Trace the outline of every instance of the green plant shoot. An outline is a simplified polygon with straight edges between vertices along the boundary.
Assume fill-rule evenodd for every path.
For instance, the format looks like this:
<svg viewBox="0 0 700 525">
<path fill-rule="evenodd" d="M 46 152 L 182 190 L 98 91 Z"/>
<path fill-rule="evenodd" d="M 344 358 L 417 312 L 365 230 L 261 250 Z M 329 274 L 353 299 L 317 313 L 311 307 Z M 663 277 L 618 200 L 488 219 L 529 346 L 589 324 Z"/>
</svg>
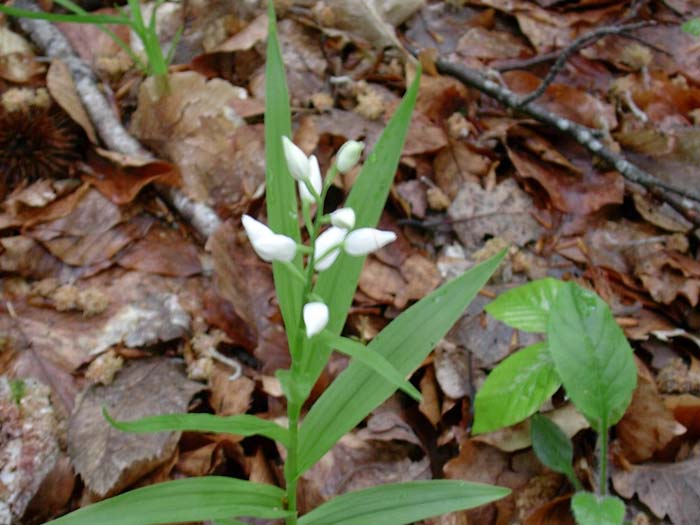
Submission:
<svg viewBox="0 0 700 525">
<path fill-rule="evenodd" d="M 262 259 L 273 264 L 275 284 L 292 360 L 291 368 L 277 372 L 287 401 L 287 427 L 250 415 L 220 417 L 209 414 L 169 414 L 132 421 L 114 421 L 105 410 L 105 416 L 116 429 L 131 432 L 183 430 L 263 436 L 278 441 L 286 450 L 283 488 L 234 479 L 209 476 L 168 482 L 137 489 L 79 510 L 48 523 L 52 525 L 142 525 L 209 520 L 221 525 L 241 525 L 240 518 L 284 519 L 287 525 L 363 525 L 369 523 L 404 525 L 436 515 L 480 506 L 508 495 L 509 489 L 457 480 L 440 480 L 387 484 L 341 495 L 301 516 L 297 504 L 297 480 L 342 437 L 398 389 L 417 401 L 421 394 L 407 379 L 455 322 L 499 265 L 503 252 L 445 284 L 398 316 L 368 346 L 340 335 L 366 255 L 397 239 L 394 232 L 375 229 L 397 168 L 418 91 L 420 70 L 360 173 L 344 206 L 328 214 L 323 213 L 326 195 L 337 174 L 348 172 L 360 162 L 364 144 L 350 140 L 340 150 L 323 178 L 316 156 L 308 156 L 292 142 L 288 95 L 277 35 L 274 9 L 270 1 L 265 114 L 266 151 L 267 225 L 246 214 L 241 221 L 253 249 Z M 334 349 L 351 357 L 350 366 L 331 384 L 305 415 L 301 411 L 314 383 Z M 300 211 L 309 244 L 303 244 L 298 219 Z"/>
</svg>

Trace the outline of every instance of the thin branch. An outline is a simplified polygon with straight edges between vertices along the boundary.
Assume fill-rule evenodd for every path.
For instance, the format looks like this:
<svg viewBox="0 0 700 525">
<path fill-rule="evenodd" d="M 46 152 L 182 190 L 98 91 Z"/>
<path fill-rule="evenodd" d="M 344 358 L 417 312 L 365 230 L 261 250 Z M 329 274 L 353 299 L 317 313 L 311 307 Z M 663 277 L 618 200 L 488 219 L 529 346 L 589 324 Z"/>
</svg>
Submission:
<svg viewBox="0 0 700 525">
<path fill-rule="evenodd" d="M 615 35 L 624 36 L 627 32 L 656 24 L 652 21 L 639 22 L 622 25 L 605 26 L 596 29 L 579 37 L 568 46 L 562 50 L 546 76 L 537 88 L 530 93 L 522 97 L 518 105 L 521 108 L 526 106 L 534 100 L 540 97 L 563 69 L 566 63 L 572 55 L 584 48 L 592 44 L 604 36 L 611 35 Z"/>
<path fill-rule="evenodd" d="M 45 20 L 21 18 L 17 22 L 48 58 L 62 60 L 69 68 L 75 84 L 77 92 L 101 139 L 110 150 L 132 157 L 144 159 L 154 159 L 153 155 L 140 144 L 133 136 L 128 133 L 114 113 L 109 103 L 98 86 L 98 82 L 92 70 L 76 55 L 68 41 L 58 28 Z M 194 201 L 185 195 L 178 189 L 158 184 L 156 188 L 162 197 L 187 220 L 200 235 L 206 239 L 219 227 L 220 221 L 214 210 L 204 203 Z M 42 11 L 33 0 L 15 0 L 14 7 L 35 11 Z"/>
<path fill-rule="evenodd" d="M 666 201 L 695 225 L 700 225 L 700 192 L 693 188 L 683 189 L 674 186 L 645 171 L 605 146 L 596 136 L 597 131 L 555 114 L 539 105 L 532 103 L 520 108 L 520 97 L 509 89 L 489 79 L 477 70 L 437 58 L 434 64 L 440 73 L 452 76 L 468 86 L 475 88 L 498 101 L 506 107 L 520 112 L 571 136 L 591 153 L 600 158 L 613 167 L 625 178 L 640 185 Z M 415 48 L 411 50 L 414 54 L 418 52 Z"/>
</svg>

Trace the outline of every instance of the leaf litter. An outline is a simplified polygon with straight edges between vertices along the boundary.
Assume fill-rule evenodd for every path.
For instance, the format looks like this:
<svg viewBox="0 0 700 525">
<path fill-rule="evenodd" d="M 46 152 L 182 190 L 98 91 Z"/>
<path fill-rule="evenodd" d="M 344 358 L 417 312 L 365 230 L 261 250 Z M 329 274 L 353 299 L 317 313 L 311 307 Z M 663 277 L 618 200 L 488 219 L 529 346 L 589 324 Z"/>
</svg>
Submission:
<svg viewBox="0 0 700 525">
<path fill-rule="evenodd" d="M 274 371 L 290 363 L 269 267 L 255 258 L 239 226 L 242 212 L 259 216 L 264 195 L 263 88 L 266 16 L 258 2 L 230 4 L 207 0 L 187 6 L 166 5 L 160 37 L 168 42 L 186 10 L 188 20 L 170 77 L 171 93 L 159 98 L 151 81 L 140 79 L 127 56 L 93 27 L 63 24 L 59 27 L 112 91 L 114 108 L 133 134 L 159 158 L 144 160 L 101 149 L 64 63 L 37 61 L 27 38 L 0 21 L 0 95 L 13 86 L 41 88 L 85 136 L 87 152 L 60 177 L 38 167 L 31 178 L 11 182 L 0 211 L 0 268 L 2 272 L 0 409 L 3 413 L 0 456 L 39 448 L 46 457 L 39 470 L 17 470 L 12 484 L 1 484 L 0 522 L 45 520 L 102 495 L 177 477 L 220 473 L 279 483 L 279 453 L 264 440 L 190 434 L 128 435 L 109 430 L 99 412 L 105 402 L 117 418 L 189 410 L 225 415 L 251 413 L 274 419 L 284 412 Z M 574 278 L 603 296 L 635 345 L 640 377 L 633 401 L 613 435 L 613 487 L 626 501 L 632 518 L 652 523 L 695 524 L 700 498 L 692 486 L 696 466 L 700 388 L 698 360 L 700 281 L 696 231 L 692 223 L 652 193 L 626 180 L 566 138 L 446 76 L 425 76 L 384 222 L 401 240 L 367 260 L 346 329 L 365 341 L 416 299 L 505 246 L 510 254 L 493 281 L 413 377 L 425 396 L 420 407 L 397 396 L 381 407 L 302 478 L 303 500 L 308 509 L 336 494 L 392 480 L 443 477 L 495 483 L 513 488 L 512 497 L 484 508 L 427 520 L 428 525 L 502 524 L 559 525 L 568 522 L 568 482 L 541 466 L 529 449 L 527 430 L 520 425 L 471 439 L 471 399 L 490 369 L 512 352 L 534 342 L 529 335 L 506 330 L 481 310 L 500 289 L 546 276 Z M 371 148 L 402 94 L 411 70 L 392 46 L 403 39 L 416 47 L 437 49 L 442 58 L 492 73 L 494 80 L 522 94 L 536 88 L 561 49 L 596 28 L 621 21 L 629 3 L 478 0 L 474 1 L 394 2 L 344 0 L 336 2 L 287 2 L 279 26 L 294 111 L 295 139 L 326 168 L 345 139 L 364 140 Z M 694 13 L 693 3 L 676 0 L 638 8 L 637 18 L 662 22 L 636 31 L 634 40 L 608 34 L 572 56 L 538 102 L 553 113 L 597 129 L 606 145 L 661 179 L 686 188 L 697 188 L 698 44 L 676 24 Z M 189 198 L 212 206 L 226 223 L 206 241 L 160 197 L 162 185 L 180 188 Z M 556 396 L 545 409 L 575 439 L 580 479 L 592 479 L 593 443 L 578 414 Z M 15 380 L 27 384 L 26 401 L 47 407 L 47 421 L 21 427 L 33 413 L 7 400 L 8 385 Z M 314 397 L 348 364 L 339 356 L 323 374 Z M 353 182 L 350 172 L 330 191 L 340 203 Z M 0 181 L 5 188 L 4 155 L 21 155 L 0 138 Z M 46 484 L 63 488 L 48 495 Z"/>
</svg>

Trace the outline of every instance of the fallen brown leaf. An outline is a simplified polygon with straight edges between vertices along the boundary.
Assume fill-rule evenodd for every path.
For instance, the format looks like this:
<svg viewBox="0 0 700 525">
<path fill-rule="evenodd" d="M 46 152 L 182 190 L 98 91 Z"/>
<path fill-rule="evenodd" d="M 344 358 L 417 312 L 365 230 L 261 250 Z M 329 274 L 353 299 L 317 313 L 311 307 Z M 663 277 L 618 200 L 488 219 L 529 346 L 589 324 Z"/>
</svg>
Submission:
<svg viewBox="0 0 700 525">
<path fill-rule="evenodd" d="M 101 497 L 118 492 L 169 459 L 175 450 L 180 432 L 164 432 L 149 434 L 137 434 L 121 432 L 112 428 L 102 416 L 102 410 L 104 406 L 116 420 L 132 420 L 151 415 L 185 412 L 192 396 L 204 388 L 201 384 L 189 381 L 178 364 L 172 360 L 163 358 L 129 362 L 110 386 L 90 386 L 82 394 L 70 419 L 68 431 L 68 450 L 76 470 L 92 492 Z"/>
<path fill-rule="evenodd" d="M 657 518 L 669 517 L 674 525 L 695 525 L 700 514 L 700 497 L 697 488 L 700 483 L 700 458 L 695 458 L 672 464 L 648 464 L 635 466 L 629 471 L 618 470 L 613 473 L 612 478 L 615 489 L 624 498 L 632 498 L 636 493 L 641 501 L 648 506 Z"/>
</svg>

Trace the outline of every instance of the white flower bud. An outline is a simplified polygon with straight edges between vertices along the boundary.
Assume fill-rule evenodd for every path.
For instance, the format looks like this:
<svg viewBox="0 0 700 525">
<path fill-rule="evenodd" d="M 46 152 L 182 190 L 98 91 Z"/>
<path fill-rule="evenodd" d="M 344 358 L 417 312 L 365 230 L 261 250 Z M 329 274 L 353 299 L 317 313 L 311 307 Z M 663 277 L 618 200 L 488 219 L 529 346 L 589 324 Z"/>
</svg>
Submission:
<svg viewBox="0 0 700 525">
<path fill-rule="evenodd" d="M 252 217 L 246 214 L 242 216 L 242 223 L 249 239 L 253 242 L 253 239 L 256 239 L 274 234 L 274 232 L 267 226 L 263 223 L 258 221 Z"/>
<path fill-rule="evenodd" d="M 295 241 L 289 237 L 279 234 L 273 234 L 273 235 L 261 238 L 256 241 L 251 241 L 252 246 L 261 259 L 267 262 L 278 261 L 285 262 L 289 262 L 293 260 L 296 254 L 297 246 Z"/>
<path fill-rule="evenodd" d="M 322 302 L 312 302 L 304 305 L 303 310 L 303 317 L 306 329 L 306 334 L 308 338 L 310 338 L 319 333 L 326 327 L 329 319 L 329 308 Z"/>
<path fill-rule="evenodd" d="M 398 235 L 391 231 L 384 231 L 371 228 L 360 228 L 349 233 L 346 238 L 344 244 L 345 252 L 351 255 L 358 256 L 369 254 L 396 240 Z"/>
<path fill-rule="evenodd" d="M 310 170 L 309 159 L 300 148 L 293 143 L 290 139 L 284 136 L 282 138 L 285 157 L 291 176 L 297 180 L 302 181 L 309 178 Z"/>
<path fill-rule="evenodd" d="M 332 226 L 319 235 L 315 242 L 314 249 L 314 266 L 316 271 L 323 271 L 330 267 L 335 261 L 340 253 L 340 248 L 347 234 L 347 230 Z M 327 252 L 329 253 L 324 256 Z"/>
<path fill-rule="evenodd" d="M 266 262 L 279 261 L 288 262 L 293 260 L 296 254 L 297 246 L 294 240 L 286 236 L 274 233 L 271 229 L 264 224 L 245 214 L 242 218 L 244 228 L 254 250 L 258 256 Z"/>
<path fill-rule="evenodd" d="M 350 140 L 343 144 L 338 152 L 337 157 L 336 164 L 338 171 L 344 174 L 350 171 L 358 162 L 364 148 L 364 143 L 352 140 Z"/>
<path fill-rule="evenodd" d="M 309 159 L 309 164 L 310 168 L 309 173 L 309 182 L 319 196 L 320 196 L 322 189 L 322 181 L 319 164 L 316 156 L 312 155 Z M 317 202 L 314 197 L 308 189 L 304 181 L 299 181 L 298 184 L 300 197 L 304 201 L 310 204 Z"/>
<path fill-rule="evenodd" d="M 353 209 L 348 207 L 344 207 L 336 210 L 330 214 L 331 224 L 336 227 L 343 228 L 349 230 L 353 230 L 355 223 L 355 214 Z"/>
</svg>

